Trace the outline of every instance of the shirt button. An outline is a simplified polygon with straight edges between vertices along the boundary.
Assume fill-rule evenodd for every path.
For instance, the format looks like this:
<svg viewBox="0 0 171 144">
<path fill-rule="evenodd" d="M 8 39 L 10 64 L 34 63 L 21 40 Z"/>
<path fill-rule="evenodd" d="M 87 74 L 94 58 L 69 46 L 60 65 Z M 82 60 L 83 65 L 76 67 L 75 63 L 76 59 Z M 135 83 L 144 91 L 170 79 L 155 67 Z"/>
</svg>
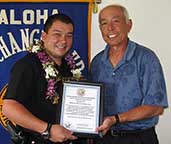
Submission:
<svg viewBox="0 0 171 144">
<path fill-rule="evenodd" d="M 113 72 L 112 75 L 115 76 L 115 72 Z"/>
</svg>

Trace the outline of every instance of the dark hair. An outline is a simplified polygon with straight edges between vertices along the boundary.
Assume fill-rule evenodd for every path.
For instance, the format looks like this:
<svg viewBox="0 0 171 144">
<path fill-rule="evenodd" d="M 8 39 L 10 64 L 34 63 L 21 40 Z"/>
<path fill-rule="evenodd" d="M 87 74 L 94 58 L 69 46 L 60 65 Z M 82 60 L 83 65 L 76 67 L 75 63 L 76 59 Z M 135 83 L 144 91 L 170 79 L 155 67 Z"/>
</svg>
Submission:
<svg viewBox="0 0 171 144">
<path fill-rule="evenodd" d="M 46 32 L 47 33 L 49 29 L 55 21 L 58 21 L 56 20 L 63 22 L 67 24 L 72 24 L 74 29 L 74 24 L 71 18 L 68 16 L 64 14 L 60 13 L 59 13 L 57 14 L 56 14 L 49 16 L 44 25 L 44 30 L 43 28 L 44 32 Z"/>
</svg>

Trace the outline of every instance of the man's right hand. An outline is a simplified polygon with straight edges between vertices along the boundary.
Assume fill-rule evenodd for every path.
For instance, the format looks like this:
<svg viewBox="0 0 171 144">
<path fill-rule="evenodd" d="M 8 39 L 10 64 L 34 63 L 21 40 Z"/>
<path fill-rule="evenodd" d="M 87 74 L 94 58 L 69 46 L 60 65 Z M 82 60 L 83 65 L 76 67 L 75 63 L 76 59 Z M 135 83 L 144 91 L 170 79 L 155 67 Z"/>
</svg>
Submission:
<svg viewBox="0 0 171 144">
<path fill-rule="evenodd" d="M 58 125 L 59 124 L 56 124 L 52 125 L 50 132 L 50 140 L 54 142 L 63 142 L 69 140 L 74 140 L 78 138 L 72 134 L 74 133 L 70 131 L 71 130 L 68 130 L 62 126 Z"/>
</svg>

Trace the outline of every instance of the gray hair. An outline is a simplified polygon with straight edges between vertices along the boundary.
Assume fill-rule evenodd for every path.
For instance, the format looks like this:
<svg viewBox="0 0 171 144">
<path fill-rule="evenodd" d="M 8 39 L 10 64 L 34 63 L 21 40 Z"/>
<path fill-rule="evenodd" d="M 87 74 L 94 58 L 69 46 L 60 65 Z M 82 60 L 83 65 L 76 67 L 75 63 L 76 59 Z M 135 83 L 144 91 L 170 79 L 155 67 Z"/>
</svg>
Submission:
<svg viewBox="0 0 171 144">
<path fill-rule="evenodd" d="M 99 23 L 100 21 L 100 16 L 102 11 L 110 7 L 116 7 L 121 9 L 124 15 L 126 22 L 127 23 L 128 23 L 130 19 L 128 11 L 126 8 L 126 7 L 123 6 L 118 4 L 111 4 L 113 5 L 109 5 L 105 7 L 100 11 L 99 16 Z"/>
</svg>

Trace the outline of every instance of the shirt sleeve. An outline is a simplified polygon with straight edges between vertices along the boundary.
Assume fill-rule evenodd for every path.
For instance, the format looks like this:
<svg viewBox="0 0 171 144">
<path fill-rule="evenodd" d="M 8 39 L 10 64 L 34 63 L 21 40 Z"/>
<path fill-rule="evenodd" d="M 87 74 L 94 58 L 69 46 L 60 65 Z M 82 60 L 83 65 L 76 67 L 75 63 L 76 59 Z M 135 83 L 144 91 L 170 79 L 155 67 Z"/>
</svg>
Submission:
<svg viewBox="0 0 171 144">
<path fill-rule="evenodd" d="M 142 85 L 142 91 L 144 95 L 143 104 L 144 105 L 156 105 L 163 106 L 164 108 L 168 107 L 167 95 L 166 90 L 166 86 L 164 77 L 162 68 L 158 58 L 157 57 L 153 52 L 149 53 L 146 53 L 144 56 L 144 58 L 141 64 L 141 74 L 140 78 Z"/>
<path fill-rule="evenodd" d="M 11 71 L 10 78 L 8 85 L 7 93 L 6 94 L 4 98 L 5 99 L 13 99 L 23 104 L 25 102 L 30 98 L 31 98 L 33 89 L 34 89 L 34 83 L 35 83 L 33 70 L 31 64 L 28 63 L 23 61 L 18 61 L 13 67 Z"/>
</svg>

